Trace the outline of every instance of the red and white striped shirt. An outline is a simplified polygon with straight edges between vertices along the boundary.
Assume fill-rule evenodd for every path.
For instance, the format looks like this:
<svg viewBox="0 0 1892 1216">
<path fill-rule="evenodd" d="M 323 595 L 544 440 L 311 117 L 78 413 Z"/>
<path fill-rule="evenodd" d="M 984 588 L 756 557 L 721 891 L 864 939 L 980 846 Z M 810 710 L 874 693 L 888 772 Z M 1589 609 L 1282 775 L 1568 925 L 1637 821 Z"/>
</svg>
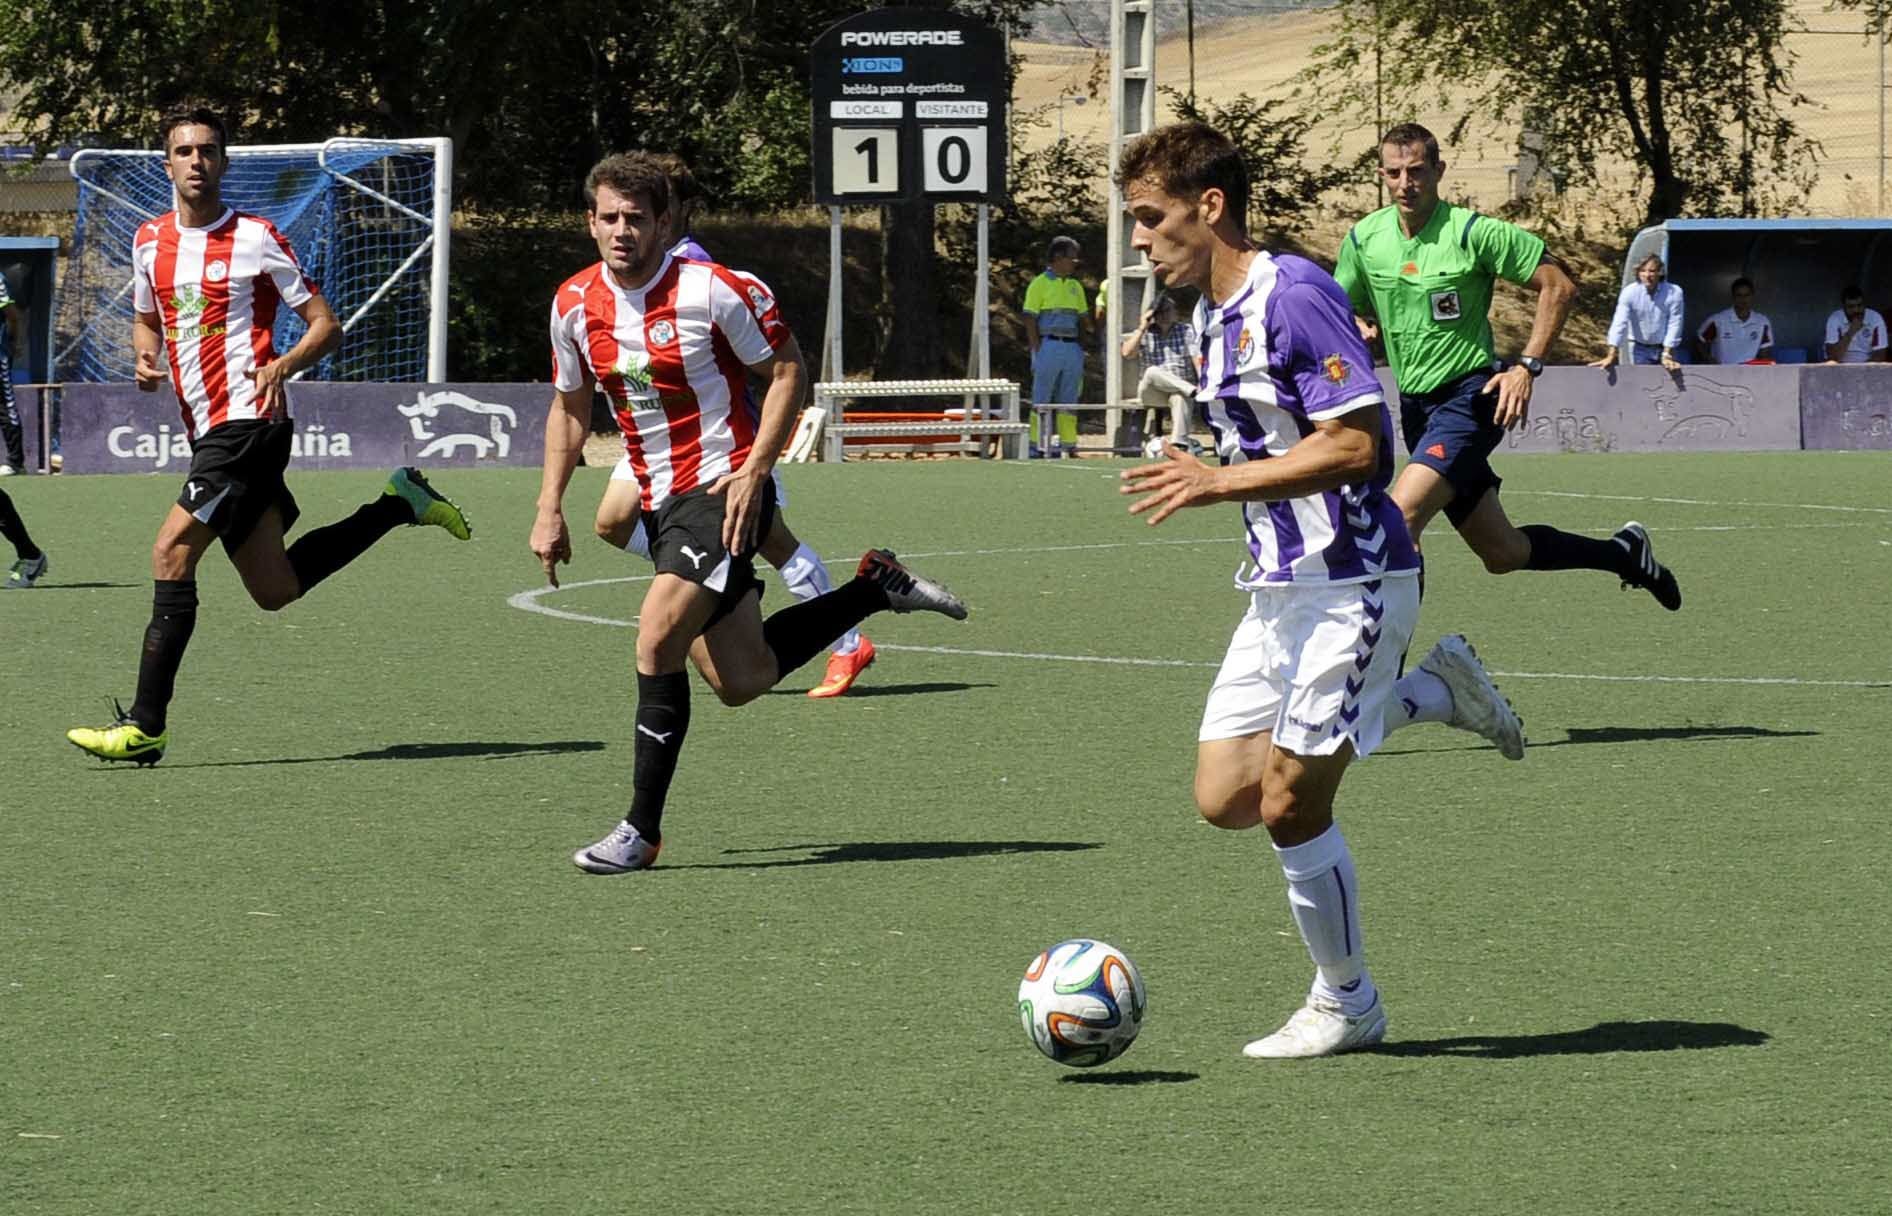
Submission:
<svg viewBox="0 0 1892 1216">
<path fill-rule="evenodd" d="M 296 308 L 314 296 L 317 286 L 303 274 L 289 244 L 268 220 L 228 209 L 216 223 L 199 229 L 182 225 L 175 210 L 141 225 L 134 240 L 134 298 L 137 312 L 159 314 L 172 376 L 187 433 L 194 440 L 223 422 L 259 418 L 255 386 L 249 375 L 276 358 L 271 332 L 281 302 Z"/>
<path fill-rule="evenodd" d="M 717 264 L 668 257 L 648 283 L 631 291 L 618 285 L 602 262 L 574 275 L 559 287 L 550 313 L 554 384 L 563 393 L 595 383 L 612 400 L 645 511 L 655 510 L 671 497 L 708 484 L 744 466 L 757 433 L 758 411 L 746 392 L 746 366 L 768 360 L 791 336 L 768 289 Z"/>
</svg>

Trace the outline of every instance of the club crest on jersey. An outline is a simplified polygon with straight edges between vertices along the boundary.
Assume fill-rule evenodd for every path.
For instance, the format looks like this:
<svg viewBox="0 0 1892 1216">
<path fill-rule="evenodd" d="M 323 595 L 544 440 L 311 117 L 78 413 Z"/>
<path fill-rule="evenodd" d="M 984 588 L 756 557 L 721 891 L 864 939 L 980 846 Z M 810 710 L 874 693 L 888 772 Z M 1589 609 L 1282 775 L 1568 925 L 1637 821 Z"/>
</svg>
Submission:
<svg viewBox="0 0 1892 1216">
<path fill-rule="evenodd" d="M 181 316 L 202 313 L 206 306 L 206 301 L 197 285 L 193 283 L 186 283 L 175 292 L 171 301 L 173 310 Z"/>
<path fill-rule="evenodd" d="M 669 320 L 658 320 L 649 328 L 649 335 L 651 343 L 656 346 L 666 346 L 672 343 L 676 337 L 676 331 L 674 326 Z"/>
<path fill-rule="evenodd" d="M 1332 383 L 1337 385 L 1344 384 L 1351 375 L 1351 367 L 1339 353 L 1327 355 L 1322 362 L 1323 373 Z"/>
<path fill-rule="evenodd" d="M 759 287 L 752 285 L 747 288 L 747 295 L 755 315 L 759 320 L 774 305 L 774 301 Z"/>
<path fill-rule="evenodd" d="M 223 281 L 228 275 L 228 266 L 223 260 L 217 260 L 207 264 L 204 271 L 204 277 L 206 281 L 214 283 Z"/>
<path fill-rule="evenodd" d="M 1240 334 L 1236 351 L 1236 359 L 1238 364 L 1245 363 L 1253 352 L 1254 344 L 1253 334 L 1245 325 Z"/>
</svg>

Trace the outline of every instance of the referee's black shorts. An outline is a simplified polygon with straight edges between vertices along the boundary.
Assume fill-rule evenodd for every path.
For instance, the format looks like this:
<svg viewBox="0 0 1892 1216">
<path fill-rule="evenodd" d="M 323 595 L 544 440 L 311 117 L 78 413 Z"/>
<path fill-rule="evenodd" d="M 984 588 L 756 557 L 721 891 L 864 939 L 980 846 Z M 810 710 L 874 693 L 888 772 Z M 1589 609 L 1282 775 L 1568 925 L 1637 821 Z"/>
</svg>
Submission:
<svg viewBox="0 0 1892 1216">
<path fill-rule="evenodd" d="M 705 485 L 666 500 L 656 511 L 644 513 L 643 520 L 650 542 L 650 556 L 658 572 L 673 574 L 718 593 L 720 602 L 705 627 L 712 626 L 733 611 L 752 590 L 759 596 L 763 588 L 754 571 L 754 549 L 740 556 L 731 556 L 722 543 L 727 494 L 711 495 Z M 758 543 L 770 530 L 777 510 L 773 488 L 767 486 L 757 500 L 758 518 L 755 533 Z"/>
<path fill-rule="evenodd" d="M 272 505 L 280 508 L 285 533 L 297 520 L 300 510 L 283 479 L 290 456 L 294 422 L 286 418 L 222 422 L 198 438 L 193 446 L 189 473 L 176 503 L 219 536 L 227 552 L 234 553 L 246 541 L 260 519 Z"/>
</svg>

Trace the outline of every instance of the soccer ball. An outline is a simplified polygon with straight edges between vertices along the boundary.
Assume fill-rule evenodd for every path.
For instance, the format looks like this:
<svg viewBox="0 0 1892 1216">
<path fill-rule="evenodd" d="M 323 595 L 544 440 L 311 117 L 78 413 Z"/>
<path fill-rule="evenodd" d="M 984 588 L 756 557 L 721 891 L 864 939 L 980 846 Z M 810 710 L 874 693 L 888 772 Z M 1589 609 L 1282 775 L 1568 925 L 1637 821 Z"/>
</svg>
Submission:
<svg viewBox="0 0 1892 1216">
<path fill-rule="evenodd" d="M 1116 1058 L 1129 1048 L 1140 1031 L 1146 1008 L 1145 987 L 1133 962 L 1123 952 L 1103 942 L 1081 938 L 1061 942 L 1040 953 L 1028 967 L 1018 990 L 1018 1010 L 1025 1030 L 1040 1051 L 1055 1062 L 1074 1067 L 1092 1067 Z"/>
</svg>

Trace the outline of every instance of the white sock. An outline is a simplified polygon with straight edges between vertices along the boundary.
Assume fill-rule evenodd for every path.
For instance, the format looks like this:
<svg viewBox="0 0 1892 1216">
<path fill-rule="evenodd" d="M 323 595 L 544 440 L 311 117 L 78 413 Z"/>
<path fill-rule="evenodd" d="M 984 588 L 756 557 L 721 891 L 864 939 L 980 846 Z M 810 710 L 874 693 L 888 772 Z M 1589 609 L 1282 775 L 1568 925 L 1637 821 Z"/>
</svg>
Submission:
<svg viewBox="0 0 1892 1216">
<path fill-rule="evenodd" d="M 648 534 L 641 517 L 635 522 L 633 532 L 624 547 L 625 551 L 635 556 L 644 557 L 649 557 L 650 553 Z"/>
<path fill-rule="evenodd" d="M 819 557 L 807 544 L 803 542 L 780 569 L 779 573 L 791 594 L 800 601 L 807 601 L 832 591 L 833 586 L 828 570 Z M 851 629 L 839 639 L 832 649 L 833 653 L 845 655 L 853 652 L 860 644 L 859 629 Z"/>
<path fill-rule="evenodd" d="M 1350 1016 L 1369 1009 L 1377 993 L 1366 972 L 1354 868 L 1345 839 L 1336 824 L 1317 837 L 1303 844 L 1275 850 L 1287 881 L 1291 911 L 1318 972 L 1312 994 L 1338 1002 Z"/>
<path fill-rule="evenodd" d="M 1404 726 L 1422 722 L 1449 722 L 1454 704 L 1451 693 L 1444 680 L 1416 667 L 1397 682 L 1384 712 L 1383 729 L 1387 735 Z"/>
</svg>

